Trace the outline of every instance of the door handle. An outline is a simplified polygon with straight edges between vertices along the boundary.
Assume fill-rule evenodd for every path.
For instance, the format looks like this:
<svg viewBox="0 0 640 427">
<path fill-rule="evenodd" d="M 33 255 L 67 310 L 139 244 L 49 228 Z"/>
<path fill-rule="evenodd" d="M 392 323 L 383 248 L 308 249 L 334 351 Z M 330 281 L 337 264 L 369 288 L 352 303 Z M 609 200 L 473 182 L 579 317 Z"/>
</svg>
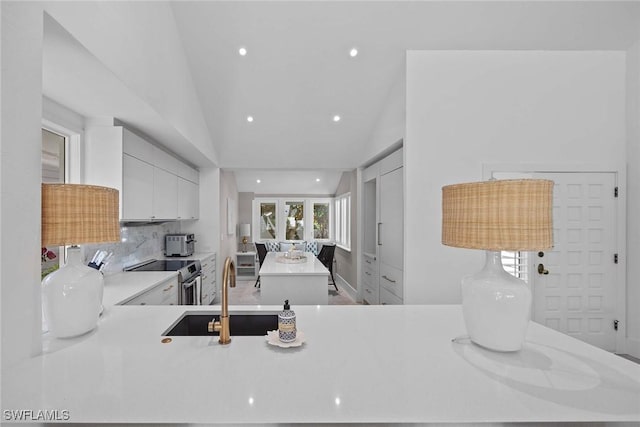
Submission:
<svg viewBox="0 0 640 427">
<path fill-rule="evenodd" d="M 377 243 L 379 246 L 382 245 L 381 238 L 381 227 L 382 223 L 380 222 L 378 223 L 377 224 L 377 235 L 378 233 L 377 239 Z"/>
<path fill-rule="evenodd" d="M 542 275 L 548 275 L 549 273 L 549 271 L 545 269 L 544 265 L 543 264 L 539 264 L 537 268 L 538 273 Z"/>
</svg>

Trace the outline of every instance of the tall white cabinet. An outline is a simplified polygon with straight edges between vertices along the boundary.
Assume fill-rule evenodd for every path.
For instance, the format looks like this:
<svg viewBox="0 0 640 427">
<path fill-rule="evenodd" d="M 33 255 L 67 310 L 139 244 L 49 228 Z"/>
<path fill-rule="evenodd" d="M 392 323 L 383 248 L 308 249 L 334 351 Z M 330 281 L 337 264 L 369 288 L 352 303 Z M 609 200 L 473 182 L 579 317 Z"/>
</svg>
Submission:
<svg viewBox="0 0 640 427">
<path fill-rule="evenodd" d="M 118 189 L 120 193 L 120 221 L 194 220 L 198 218 L 199 207 L 198 198 L 199 175 L 198 171 L 167 152 L 154 145 L 125 128 L 120 126 L 101 126 L 87 129 L 86 138 L 85 163 L 85 180 L 87 184 L 100 185 Z"/>
<path fill-rule="evenodd" d="M 404 244 L 403 233 L 404 229 L 403 214 L 404 199 L 403 184 L 403 151 L 399 149 L 364 170 L 362 175 L 363 209 L 361 217 L 363 233 L 362 277 L 362 297 L 364 302 L 370 304 L 402 304 L 404 287 L 403 280 Z"/>
</svg>

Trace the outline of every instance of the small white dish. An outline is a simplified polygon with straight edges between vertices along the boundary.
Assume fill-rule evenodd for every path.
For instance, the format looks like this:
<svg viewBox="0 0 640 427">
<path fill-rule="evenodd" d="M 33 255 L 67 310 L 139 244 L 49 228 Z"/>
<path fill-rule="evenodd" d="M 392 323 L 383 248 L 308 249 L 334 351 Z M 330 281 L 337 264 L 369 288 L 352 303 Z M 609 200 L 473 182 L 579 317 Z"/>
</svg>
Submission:
<svg viewBox="0 0 640 427">
<path fill-rule="evenodd" d="M 280 341 L 279 336 L 278 330 L 274 330 L 272 331 L 268 331 L 265 337 L 266 341 L 271 345 L 277 346 L 282 348 L 297 347 L 301 346 L 305 341 L 304 333 L 297 329 L 296 336 L 296 340 L 291 342 L 284 342 Z"/>
</svg>

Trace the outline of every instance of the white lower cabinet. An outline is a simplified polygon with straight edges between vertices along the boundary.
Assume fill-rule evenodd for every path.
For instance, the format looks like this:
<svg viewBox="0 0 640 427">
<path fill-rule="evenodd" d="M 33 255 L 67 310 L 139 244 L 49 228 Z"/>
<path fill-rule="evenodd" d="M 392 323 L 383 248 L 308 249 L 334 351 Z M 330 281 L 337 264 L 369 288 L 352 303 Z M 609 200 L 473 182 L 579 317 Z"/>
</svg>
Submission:
<svg viewBox="0 0 640 427">
<path fill-rule="evenodd" d="M 401 305 L 403 304 L 403 300 L 394 295 L 385 288 L 381 286 L 380 289 L 380 304 L 385 305 Z"/>
<path fill-rule="evenodd" d="M 213 303 L 216 298 L 217 294 L 216 267 L 216 255 L 215 254 L 206 258 L 201 261 L 201 280 L 202 278 L 201 287 L 201 305 L 209 305 Z"/>
<path fill-rule="evenodd" d="M 363 290 L 362 297 L 364 302 L 371 305 L 375 305 L 379 304 L 379 298 L 378 273 L 377 260 L 372 256 L 365 254 L 363 258 L 363 274 L 362 278 L 363 284 Z"/>
<path fill-rule="evenodd" d="M 123 305 L 178 305 L 178 278 L 176 276 L 161 283 L 146 291 L 142 294 L 135 297 L 124 303 Z"/>
</svg>

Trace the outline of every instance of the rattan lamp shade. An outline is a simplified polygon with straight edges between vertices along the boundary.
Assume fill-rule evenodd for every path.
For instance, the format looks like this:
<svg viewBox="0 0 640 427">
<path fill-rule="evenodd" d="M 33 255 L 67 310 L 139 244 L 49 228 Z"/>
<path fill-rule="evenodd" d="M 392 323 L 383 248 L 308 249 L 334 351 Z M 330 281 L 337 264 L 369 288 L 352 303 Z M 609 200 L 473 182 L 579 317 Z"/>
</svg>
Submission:
<svg viewBox="0 0 640 427">
<path fill-rule="evenodd" d="M 499 180 L 451 185 L 442 188 L 442 243 L 449 246 L 496 251 L 515 251 L 538 250 L 551 248 L 553 244 L 552 231 L 552 199 L 553 181 L 527 179 L 523 180 Z"/>
<path fill-rule="evenodd" d="M 119 212 L 119 197 L 118 190 L 105 187 L 75 184 L 42 184 L 42 214 L 41 223 L 42 245 L 73 245 L 89 243 L 120 242 Z"/>
</svg>

